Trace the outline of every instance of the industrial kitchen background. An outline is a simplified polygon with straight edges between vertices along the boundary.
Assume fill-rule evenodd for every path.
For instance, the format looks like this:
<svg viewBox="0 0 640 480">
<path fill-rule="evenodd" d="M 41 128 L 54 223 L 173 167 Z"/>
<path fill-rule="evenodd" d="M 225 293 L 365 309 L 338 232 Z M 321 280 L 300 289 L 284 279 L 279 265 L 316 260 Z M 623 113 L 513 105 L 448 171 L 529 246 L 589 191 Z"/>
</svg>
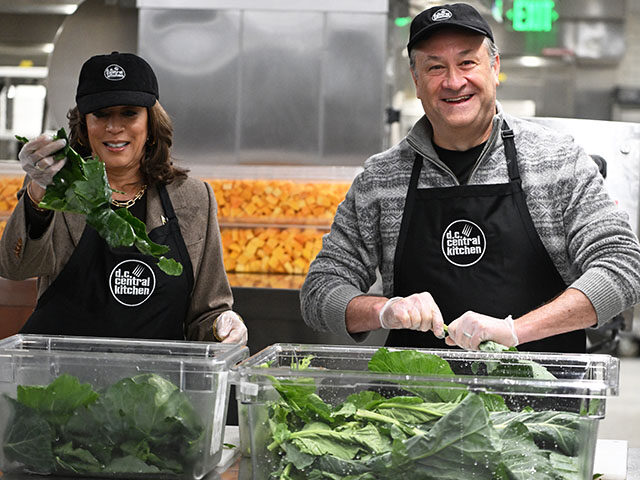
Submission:
<svg viewBox="0 0 640 480">
<path fill-rule="evenodd" d="M 410 18 L 426 7 L 442 2 L 407 0 L 1 0 L 0 5 L 0 175 L 6 179 L 0 192 L 0 215 L 10 212 L 21 174 L 16 161 L 18 144 L 13 134 L 31 136 L 66 125 L 66 112 L 74 103 L 76 75 L 83 61 L 93 54 L 114 50 L 138 52 L 152 63 L 162 86 L 159 98 L 175 122 L 175 158 L 213 186 L 218 197 L 227 271 L 230 275 L 238 308 L 250 321 L 256 317 L 278 323 L 280 328 L 252 329 L 251 350 L 278 341 L 318 341 L 318 336 L 301 325 L 296 291 L 329 226 L 334 210 L 366 158 L 398 141 L 422 113 L 409 73 L 406 46 Z M 640 105 L 640 0 L 471 0 L 490 22 L 501 51 L 501 74 L 498 98 L 508 112 L 537 120 L 574 135 L 590 153 L 606 159 L 606 182 L 638 233 L 640 190 Z M 633 321 L 633 312 L 626 312 L 621 354 L 638 355 L 639 321 Z M 320 339 L 328 343 L 340 341 L 329 335 Z M 269 279 L 252 276 L 262 273 L 270 274 Z"/>
</svg>

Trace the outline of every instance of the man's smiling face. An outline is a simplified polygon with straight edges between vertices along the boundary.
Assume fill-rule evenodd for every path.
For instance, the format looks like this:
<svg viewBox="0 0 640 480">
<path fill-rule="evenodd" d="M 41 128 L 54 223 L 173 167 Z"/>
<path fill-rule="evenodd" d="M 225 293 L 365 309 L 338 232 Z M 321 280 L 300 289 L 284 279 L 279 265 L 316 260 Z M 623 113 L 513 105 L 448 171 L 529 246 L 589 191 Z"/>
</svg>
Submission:
<svg viewBox="0 0 640 480">
<path fill-rule="evenodd" d="M 492 62 L 483 35 L 459 29 L 442 28 L 414 48 L 415 64 L 412 73 L 417 95 L 434 130 L 434 141 L 443 148 L 452 148 L 450 140 L 463 135 L 473 140 L 475 145 L 487 139 L 491 131 L 491 121 L 495 112 L 496 90 L 498 83 L 499 65 L 499 56 Z M 475 142 L 477 136 L 481 141 Z"/>
</svg>

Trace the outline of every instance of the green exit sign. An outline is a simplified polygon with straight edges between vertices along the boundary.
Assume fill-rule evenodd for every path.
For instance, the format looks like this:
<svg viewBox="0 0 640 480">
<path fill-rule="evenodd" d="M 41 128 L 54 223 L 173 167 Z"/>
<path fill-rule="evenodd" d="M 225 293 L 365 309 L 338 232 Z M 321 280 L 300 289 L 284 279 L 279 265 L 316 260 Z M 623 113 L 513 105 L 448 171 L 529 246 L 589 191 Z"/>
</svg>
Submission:
<svg viewBox="0 0 640 480">
<path fill-rule="evenodd" d="M 552 31 L 552 25 L 559 17 L 558 13 L 554 10 L 555 4 L 554 0 L 514 0 L 512 10 L 507 11 L 507 18 L 511 20 L 514 31 L 547 32 Z"/>
</svg>

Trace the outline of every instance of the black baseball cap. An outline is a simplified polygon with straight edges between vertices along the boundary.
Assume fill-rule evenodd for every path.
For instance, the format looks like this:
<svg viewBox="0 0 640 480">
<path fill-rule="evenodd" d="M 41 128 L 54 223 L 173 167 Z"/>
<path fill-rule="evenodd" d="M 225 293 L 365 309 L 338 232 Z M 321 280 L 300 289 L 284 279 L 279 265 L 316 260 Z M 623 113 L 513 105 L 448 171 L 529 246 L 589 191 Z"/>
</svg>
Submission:
<svg viewBox="0 0 640 480">
<path fill-rule="evenodd" d="M 80 114 L 87 114 L 103 108 L 119 105 L 130 105 L 148 107 L 153 106 L 159 97 L 158 84 L 156 76 L 151 67 L 143 58 L 131 53 L 113 52 L 107 55 L 97 55 L 90 58 L 84 63 L 81 69 L 76 95 L 76 103 Z"/>
<path fill-rule="evenodd" d="M 446 26 L 454 26 L 477 32 L 489 38 L 494 41 L 492 30 L 487 22 L 477 10 L 470 5 L 463 3 L 457 3 L 432 7 L 418 14 L 412 21 L 410 27 L 410 36 L 407 48 L 409 52 L 419 42 L 425 39 L 437 29 Z"/>
</svg>

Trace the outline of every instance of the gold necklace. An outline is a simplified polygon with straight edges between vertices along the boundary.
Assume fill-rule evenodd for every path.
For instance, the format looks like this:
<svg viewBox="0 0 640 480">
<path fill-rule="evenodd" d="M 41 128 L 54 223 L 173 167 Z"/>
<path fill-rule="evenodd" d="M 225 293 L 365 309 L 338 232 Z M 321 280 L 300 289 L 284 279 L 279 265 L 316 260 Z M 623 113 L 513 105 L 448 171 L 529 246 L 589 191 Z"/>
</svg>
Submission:
<svg viewBox="0 0 640 480">
<path fill-rule="evenodd" d="M 138 191 L 134 197 L 126 201 L 122 201 L 111 198 L 111 204 L 119 208 L 128 208 L 134 205 L 136 201 L 140 199 L 144 194 L 146 190 L 147 186 L 143 185 L 141 189 Z"/>
</svg>

